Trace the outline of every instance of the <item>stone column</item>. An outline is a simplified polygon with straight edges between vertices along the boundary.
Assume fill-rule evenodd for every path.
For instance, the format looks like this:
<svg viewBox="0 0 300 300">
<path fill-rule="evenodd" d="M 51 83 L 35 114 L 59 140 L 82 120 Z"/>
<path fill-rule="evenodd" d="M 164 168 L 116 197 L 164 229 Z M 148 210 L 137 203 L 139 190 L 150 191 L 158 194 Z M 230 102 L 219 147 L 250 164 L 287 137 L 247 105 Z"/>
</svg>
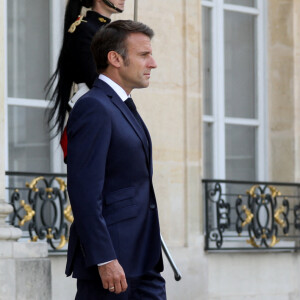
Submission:
<svg viewBox="0 0 300 300">
<path fill-rule="evenodd" d="M 13 210 L 12 206 L 7 203 L 2 199 L 0 199 L 0 242 L 5 241 L 14 241 L 18 240 L 21 236 L 22 235 L 22 231 L 18 228 L 12 227 L 14 226 L 7 225 L 5 221 L 7 217 Z"/>
<path fill-rule="evenodd" d="M 269 119 L 269 164 L 270 180 L 277 181 L 294 182 L 296 161 L 295 155 L 295 120 L 299 117 L 295 115 L 294 86 L 294 72 L 295 68 L 294 53 L 294 43 L 293 20 L 295 10 L 294 5 L 297 1 L 275 0 L 277 1 L 269 1 L 268 12 L 268 94 Z"/>
<path fill-rule="evenodd" d="M 47 243 L 16 242 L 22 236 L 22 231 L 7 224 L 5 221 L 7 217 L 12 211 L 12 206 L 5 202 L 5 157 L 4 153 L 5 137 L 5 61 L 5 48 L 6 44 L 5 33 L 5 26 L 7 26 L 5 22 L 5 0 L 0 0 L 0 144 L 2 145 L 0 148 L 0 300 L 42 300 L 51 300 L 51 267 L 48 255 Z"/>
</svg>

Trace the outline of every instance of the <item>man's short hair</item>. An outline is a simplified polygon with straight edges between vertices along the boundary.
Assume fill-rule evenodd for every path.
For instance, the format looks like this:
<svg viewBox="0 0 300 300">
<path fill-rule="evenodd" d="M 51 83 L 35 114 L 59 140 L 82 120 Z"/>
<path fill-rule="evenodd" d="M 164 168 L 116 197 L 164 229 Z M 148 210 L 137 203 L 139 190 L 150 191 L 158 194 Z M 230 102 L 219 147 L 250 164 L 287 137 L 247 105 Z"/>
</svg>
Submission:
<svg viewBox="0 0 300 300">
<path fill-rule="evenodd" d="M 130 20 L 117 20 L 106 25 L 100 28 L 100 29 L 95 35 L 92 41 L 91 48 L 92 53 L 96 64 L 97 72 L 100 73 L 104 71 L 108 66 L 108 62 L 107 58 L 110 51 L 114 51 L 120 54 L 126 62 L 127 57 L 127 53 L 126 40 L 129 35 L 133 33 L 143 33 L 151 39 L 154 35 L 153 30 L 146 25 L 142 23 Z"/>
</svg>

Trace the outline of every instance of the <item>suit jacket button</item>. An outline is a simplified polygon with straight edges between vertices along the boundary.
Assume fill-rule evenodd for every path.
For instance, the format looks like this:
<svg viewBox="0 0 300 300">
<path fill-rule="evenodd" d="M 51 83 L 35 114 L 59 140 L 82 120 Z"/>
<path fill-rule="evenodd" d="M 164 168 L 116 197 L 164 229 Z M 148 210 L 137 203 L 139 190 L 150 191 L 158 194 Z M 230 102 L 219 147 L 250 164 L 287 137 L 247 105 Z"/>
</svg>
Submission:
<svg viewBox="0 0 300 300">
<path fill-rule="evenodd" d="M 154 204 L 150 204 L 150 209 L 155 209 L 156 207 L 156 205 Z"/>
</svg>

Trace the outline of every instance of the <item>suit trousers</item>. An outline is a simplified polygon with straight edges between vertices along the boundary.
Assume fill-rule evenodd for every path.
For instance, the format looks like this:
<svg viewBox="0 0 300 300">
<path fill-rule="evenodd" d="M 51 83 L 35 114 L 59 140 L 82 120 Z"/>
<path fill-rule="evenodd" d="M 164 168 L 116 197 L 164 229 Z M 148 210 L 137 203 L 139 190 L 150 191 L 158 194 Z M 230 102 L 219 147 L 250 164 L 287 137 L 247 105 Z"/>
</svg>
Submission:
<svg viewBox="0 0 300 300">
<path fill-rule="evenodd" d="M 117 295 L 103 288 L 101 279 L 97 280 L 77 280 L 77 292 L 75 300 L 166 300 L 165 281 L 162 276 L 157 271 L 151 271 L 137 278 L 127 278 L 128 287 L 126 291 Z"/>
</svg>

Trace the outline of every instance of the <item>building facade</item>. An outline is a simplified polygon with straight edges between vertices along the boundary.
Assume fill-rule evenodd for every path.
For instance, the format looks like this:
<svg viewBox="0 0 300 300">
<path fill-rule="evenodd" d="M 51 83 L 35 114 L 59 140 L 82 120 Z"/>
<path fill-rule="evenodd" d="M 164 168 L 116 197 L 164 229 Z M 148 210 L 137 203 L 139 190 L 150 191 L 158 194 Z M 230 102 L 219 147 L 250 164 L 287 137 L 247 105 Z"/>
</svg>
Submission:
<svg viewBox="0 0 300 300">
<path fill-rule="evenodd" d="M 291 300 L 300 298 L 300 257 L 297 252 L 300 234 L 297 211 L 300 174 L 300 63 L 300 0 L 182 0 L 148 1 L 138 0 L 138 20 L 154 28 L 153 53 L 158 65 L 151 78 L 150 88 L 143 90 L 135 90 L 133 96 L 140 112 L 152 135 L 154 163 L 154 183 L 158 201 L 162 234 L 182 275 L 182 281 L 176 282 L 173 278 L 173 272 L 165 258 L 165 274 L 169 299 L 230 300 L 250 299 L 261 300 Z M 50 139 L 45 122 L 45 110 L 48 106 L 43 89 L 55 66 L 60 47 L 65 2 L 58 0 L 0 0 L 0 104 L 0 188 L 0 198 L 10 202 L 10 195 L 5 188 L 14 184 L 22 185 L 22 180 L 16 180 L 12 172 L 66 173 L 57 139 Z M 49 253 L 52 276 L 52 299 L 74 299 L 75 281 L 64 277 L 66 253 L 53 251 Z M 256 185 L 277 187 L 282 194 L 286 192 L 290 196 L 282 199 L 279 194 L 272 194 L 271 208 L 265 202 L 251 206 L 242 193 L 240 199 L 248 208 L 239 210 L 238 201 L 230 202 L 230 195 L 238 195 Z M 204 178 L 209 180 L 210 187 L 218 182 L 224 193 L 224 206 L 210 206 Z M 117 18 L 133 19 L 134 1 L 126 1 L 126 11 Z M 286 186 L 274 183 L 294 184 L 292 197 Z M 284 200 L 290 200 L 290 210 L 288 215 Z M 245 222 L 248 210 L 252 221 Z M 285 230 L 290 219 L 289 237 Z M 251 241 L 250 232 L 256 232 Z M 258 235 L 256 228 L 263 229 Z"/>
</svg>

